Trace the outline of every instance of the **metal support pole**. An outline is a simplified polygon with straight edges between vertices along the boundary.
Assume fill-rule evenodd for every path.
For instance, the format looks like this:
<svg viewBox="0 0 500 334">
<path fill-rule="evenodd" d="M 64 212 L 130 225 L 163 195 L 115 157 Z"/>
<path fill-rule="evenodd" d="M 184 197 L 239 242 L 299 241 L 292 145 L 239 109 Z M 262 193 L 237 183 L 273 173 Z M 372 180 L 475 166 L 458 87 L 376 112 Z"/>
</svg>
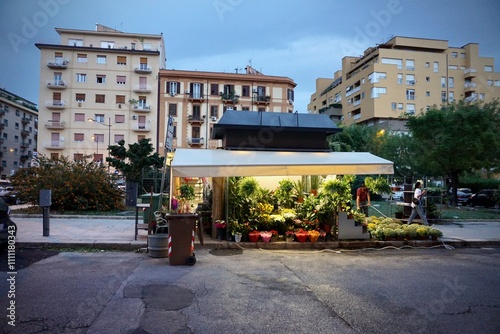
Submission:
<svg viewBox="0 0 500 334">
<path fill-rule="evenodd" d="M 43 209 L 43 236 L 49 236 L 50 234 L 50 207 L 46 206 L 44 206 Z"/>
</svg>

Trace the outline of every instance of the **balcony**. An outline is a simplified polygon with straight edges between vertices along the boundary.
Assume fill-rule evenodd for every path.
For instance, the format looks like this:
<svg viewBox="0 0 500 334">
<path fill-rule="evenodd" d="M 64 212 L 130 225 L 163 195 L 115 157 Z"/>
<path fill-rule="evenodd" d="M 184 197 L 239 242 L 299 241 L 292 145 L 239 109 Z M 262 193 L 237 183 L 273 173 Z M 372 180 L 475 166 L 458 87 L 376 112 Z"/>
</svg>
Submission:
<svg viewBox="0 0 500 334">
<path fill-rule="evenodd" d="M 27 130 L 22 130 L 21 133 L 22 138 L 26 138 L 29 134 L 29 131 Z"/>
<path fill-rule="evenodd" d="M 48 100 L 46 101 L 45 102 L 45 107 L 47 107 L 49 109 L 65 109 L 66 107 L 66 101 L 58 100 Z"/>
<path fill-rule="evenodd" d="M 57 90 L 66 89 L 67 87 L 67 85 L 65 81 L 61 80 L 47 80 L 46 82 L 46 86 L 50 89 L 59 89 Z"/>
<path fill-rule="evenodd" d="M 27 148 L 29 148 L 29 143 L 26 142 L 22 142 L 20 145 L 21 149 L 23 150 Z"/>
<path fill-rule="evenodd" d="M 133 106 L 133 110 L 136 112 L 141 113 L 149 113 L 151 110 L 151 106 L 149 105 L 143 105 L 137 104 Z"/>
<path fill-rule="evenodd" d="M 56 59 L 54 60 L 50 60 L 47 62 L 47 66 L 52 69 L 66 69 L 69 62 L 70 61 L 60 59 Z"/>
<path fill-rule="evenodd" d="M 198 115 L 188 115 L 188 117 L 187 119 L 190 124 L 203 124 L 204 122 L 204 118 L 203 118 Z"/>
<path fill-rule="evenodd" d="M 203 146 L 205 142 L 204 138 L 191 138 L 189 139 L 188 140 L 188 145 L 193 146 Z"/>
<path fill-rule="evenodd" d="M 28 125 L 30 123 L 30 119 L 26 117 L 22 117 L 21 121 L 22 125 Z"/>
<path fill-rule="evenodd" d="M 467 68 L 465 69 L 464 70 L 464 74 L 465 78 L 471 77 L 475 77 L 477 74 L 477 69 L 475 68 Z"/>
<path fill-rule="evenodd" d="M 270 103 L 271 97 L 269 96 L 256 96 L 254 99 L 255 104 L 264 104 L 266 105 Z"/>
<path fill-rule="evenodd" d="M 220 95 L 223 103 L 228 104 L 234 104 L 238 103 L 239 99 L 239 96 L 234 94 L 227 94 L 221 93 Z"/>
<path fill-rule="evenodd" d="M 146 123 L 137 123 L 132 125 L 132 130 L 138 132 L 147 132 L 151 131 L 151 125 Z"/>
<path fill-rule="evenodd" d="M 57 129 L 61 130 L 65 128 L 65 122 L 63 121 L 48 120 L 45 124 L 45 127 L 48 129 Z"/>
<path fill-rule="evenodd" d="M 21 155 L 20 157 L 20 161 L 23 165 L 29 158 L 29 156 L 27 155 Z"/>
<path fill-rule="evenodd" d="M 150 73 L 152 72 L 152 68 L 146 64 L 139 64 L 138 66 L 134 66 L 134 72 L 137 73 Z"/>
<path fill-rule="evenodd" d="M 465 90 L 465 92 L 471 92 L 476 91 L 477 83 L 473 82 L 465 82 L 464 86 Z"/>
<path fill-rule="evenodd" d="M 65 146 L 64 141 L 60 140 L 51 140 L 49 141 L 44 141 L 43 143 L 43 147 L 47 149 L 54 150 L 61 150 L 65 148 Z"/>
<path fill-rule="evenodd" d="M 140 85 L 135 85 L 133 89 L 134 92 L 139 93 L 150 93 L 152 90 L 151 85 L 142 84 Z"/>
<path fill-rule="evenodd" d="M 191 101 L 204 101 L 204 97 L 203 94 L 199 93 L 195 93 L 193 94 L 194 93 L 190 94 L 189 95 L 188 99 Z"/>
</svg>

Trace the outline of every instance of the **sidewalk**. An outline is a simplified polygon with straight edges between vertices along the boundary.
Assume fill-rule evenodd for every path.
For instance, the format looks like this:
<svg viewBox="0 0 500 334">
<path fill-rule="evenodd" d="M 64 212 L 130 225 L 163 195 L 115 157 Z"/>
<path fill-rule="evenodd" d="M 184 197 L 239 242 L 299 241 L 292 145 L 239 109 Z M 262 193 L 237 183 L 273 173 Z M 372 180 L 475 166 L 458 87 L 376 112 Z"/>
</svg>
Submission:
<svg viewBox="0 0 500 334">
<path fill-rule="evenodd" d="M 43 236 L 43 220 L 41 216 L 31 217 L 20 215 L 12 215 L 11 219 L 15 222 L 18 228 L 16 243 L 17 247 L 24 248 L 43 248 L 52 247 L 133 250 L 147 247 L 147 231 L 139 230 L 138 239 L 134 241 L 135 225 L 135 217 L 119 217 L 57 216 L 49 218 L 49 236 Z M 380 248 L 388 245 L 399 247 L 406 245 L 418 246 L 439 245 L 446 244 L 456 248 L 465 247 L 500 247 L 500 221 L 489 221 L 487 222 L 457 222 L 436 224 L 435 227 L 443 232 L 443 238 L 438 241 L 395 241 L 385 242 L 372 240 L 360 241 L 351 240 L 331 242 L 303 243 L 296 242 L 292 243 L 279 242 L 275 243 L 237 243 L 229 241 L 221 241 L 205 236 L 203 247 L 196 237 L 195 248 L 240 248 L 292 249 L 359 248 Z"/>
</svg>

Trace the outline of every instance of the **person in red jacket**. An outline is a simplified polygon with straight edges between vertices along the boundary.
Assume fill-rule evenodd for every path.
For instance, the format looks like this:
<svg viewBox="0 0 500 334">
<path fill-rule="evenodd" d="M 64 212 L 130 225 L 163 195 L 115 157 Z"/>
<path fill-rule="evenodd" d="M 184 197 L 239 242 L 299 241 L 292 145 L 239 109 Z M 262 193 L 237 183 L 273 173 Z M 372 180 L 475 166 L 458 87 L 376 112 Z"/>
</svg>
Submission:
<svg viewBox="0 0 500 334">
<path fill-rule="evenodd" d="M 368 188 L 366 187 L 364 182 L 363 182 L 356 192 L 356 202 L 357 210 L 363 212 L 367 217 L 368 215 L 368 206 L 370 206 L 371 205 L 370 200 L 370 196 Z"/>
</svg>

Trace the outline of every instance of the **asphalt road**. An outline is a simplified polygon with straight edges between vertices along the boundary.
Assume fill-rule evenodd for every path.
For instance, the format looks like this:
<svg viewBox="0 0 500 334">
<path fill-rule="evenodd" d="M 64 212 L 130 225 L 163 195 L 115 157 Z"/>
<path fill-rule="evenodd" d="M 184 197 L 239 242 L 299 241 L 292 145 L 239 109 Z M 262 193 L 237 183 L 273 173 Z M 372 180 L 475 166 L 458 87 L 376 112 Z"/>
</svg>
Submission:
<svg viewBox="0 0 500 334">
<path fill-rule="evenodd" d="M 405 250 L 301 252 L 246 250 L 196 250 L 197 263 L 193 266 L 170 266 L 166 259 L 154 259 L 143 253 L 121 252 L 79 253 L 75 252 L 47 253 L 31 250 L 19 250 L 16 274 L 10 274 L 2 264 L 0 295 L 2 318 L 1 333 L 187 333 L 500 333 L 500 249 L 430 249 L 422 250 Z M 10 301 L 15 301 L 15 312 L 7 310 Z M 15 327 L 8 324 L 13 313 Z M 9 290 L 16 295 L 9 297 Z"/>
</svg>

